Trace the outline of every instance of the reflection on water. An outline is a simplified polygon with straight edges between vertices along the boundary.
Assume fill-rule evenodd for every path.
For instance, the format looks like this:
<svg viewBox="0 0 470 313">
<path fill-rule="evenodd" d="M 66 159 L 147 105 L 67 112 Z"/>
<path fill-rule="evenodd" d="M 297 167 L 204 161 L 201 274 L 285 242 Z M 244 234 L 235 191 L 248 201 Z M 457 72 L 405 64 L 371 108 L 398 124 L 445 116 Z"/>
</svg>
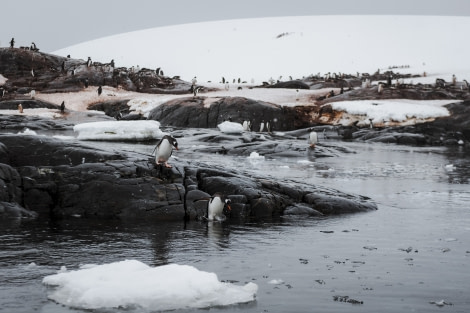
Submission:
<svg viewBox="0 0 470 313">
<path fill-rule="evenodd" d="M 266 174 L 274 178 L 288 178 L 368 196 L 378 202 L 379 211 L 327 218 L 286 217 L 273 221 L 238 223 L 175 222 L 167 223 L 112 221 L 98 221 L 77 219 L 58 221 L 43 219 L 28 221 L 0 221 L 0 310 L 7 312 L 78 312 L 47 300 L 47 290 L 41 283 L 42 277 L 56 272 L 62 265 L 74 270 L 82 264 L 101 264 L 130 259 L 136 259 L 152 266 L 174 263 L 192 265 L 202 270 L 216 273 L 221 280 L 242 284 L 252 281 L 259 285 L 257 301 L 249 305 L 226 308 L 212 308 L 210 312 L 338 312 L 343 311 L 380 312 L 468 312 L 470 308 L 468 293 L 470 282 L 470 213 L 468 206 L 470 198 L 470 157 L 465 147 L 416 147 L 355 143 L 337 143 L 357 152 L 332 158 L 314 158 L 250 160 L 244 157 L 205 155 L 199 161 L 222 166 L 234 166 L 255 174 Z M 345 296 L 362 301 L 362 306 L 334 301 L 334 296 Z M 454 305 L 440 308 L 429 302 L 444 300 Z M 150 146 L 137 145 L 137 152 L 146 153 Z"/>
</svg>

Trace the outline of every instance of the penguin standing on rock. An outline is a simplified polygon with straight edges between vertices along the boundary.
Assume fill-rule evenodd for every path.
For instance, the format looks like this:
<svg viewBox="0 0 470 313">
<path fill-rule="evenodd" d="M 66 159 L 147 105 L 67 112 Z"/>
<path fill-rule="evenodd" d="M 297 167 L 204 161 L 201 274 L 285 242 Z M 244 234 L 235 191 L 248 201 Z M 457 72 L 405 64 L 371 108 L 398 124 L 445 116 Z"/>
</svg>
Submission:
<svg viewBox="0 0 470 313">
<path fill-rule="evenodd" d="M 169 135 L 165 135 L 157 144 L 154 151 L 156 151 L 155 155 L 155 159 L 156 165 L 159 165 L 163 163 L 166 168 L 171 168 L 172 166 L 167 163 L 168 160 L 172 154 L 174 147 L 177 151 L 178 149 L 178 144 L 175 138 Z"/>
<path fill-rule="evenodd" d="M 311 130 L 309 134 L 309 137 L 308 142 L 310 146 L 311 150 L 312 148 L 313 150 L 318 142 L 318 135 L 316 131 Z"/>
</svg>

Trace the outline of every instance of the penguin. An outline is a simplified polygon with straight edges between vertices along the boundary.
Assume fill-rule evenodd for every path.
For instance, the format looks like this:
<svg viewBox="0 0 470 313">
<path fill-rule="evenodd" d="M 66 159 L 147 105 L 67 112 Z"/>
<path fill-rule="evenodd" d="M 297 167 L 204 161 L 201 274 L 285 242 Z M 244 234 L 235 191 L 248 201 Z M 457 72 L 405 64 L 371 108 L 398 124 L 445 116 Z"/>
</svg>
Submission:
<svg viewBox="0 0 470 313">
<path fill-rule="evenodd" d="M 89 67 L 93 64 L 92 63 L 91 57 L 88 57 L 87 63 L 87 67 Z"/>
<path fill-rule="evenodd" d="M 165 135 L 157 144 L 154 151 L 156 151 L 155 155 L 155 159 L 156 165 L 161 165 L 159 164 L 163 163 L 165 167 L 169 168 L 173 167 L 167 163 L 168 160 L 172 154 L 173 148 L 174 147 L 177 151 L 178 149 L 178 144 L 175 138 L 170 135 Z"/>
<path fill-rule="evenodd" d="M 249 131 L 249 127 L 248 122 L 246 119 L 243 123 L 243 130 L 245 131 Z"/>
<path fill-rule="evenodd" d="M 23 113 L 23 108 L 21 103 L 19 104 L 18 105 L 18 109 L 19 113 Z"/>
<path fill-rule="evenodd" d="M 231 209 L 230 203 L 231 203 L 230 199 L 226 198 L 225 197 L 222 193 L 216 192 L 210 199 L 208 203 L 207 210 L 207 218 L 209 221 L 213 221 L 215 219 L 219 220 L 223 220 L 226 218 L 223 214 L 223 209 L 226 207 L 229 212 Z"/>
<path fill-rule="evenodd" d="M 265 124 L 263 119 L 262 122 L 260 124 L 260 130 L 258 131 L 263 132 L 264 130 Z"/>
<path fill-rule="evenodd" d="M 60 106 L 60 112 L 63 114 L 65 111 L 65 101 L 62 101 L 61 105 Z"/>
<path fill-rule="evenodd" d="M 32 69 L 31 72 L 32 77 L 34 77 L 35 76 L 34 69 Z"/>
<path fill-rule="evenodd" d="M 313 131 L 311 131 L 309 135 L 308 143 L 309 143 L 311 149 L 314 149 L 316 144 L 317 144 L 318 140 L 318 137 L 317 132 Z"/>
<path fill-rule="evenodd" d="M 266 131 L 269 133 L 271 133 L 271 126 L 269 121 L 267 121 L 266 124 Z"/>
<path fill-rule="evenodd" d="M 197 86 L 196 88 L 196 86 L 192 86 L 193 93 L 194 97 L 196 97 L 199 91 L 203 89 L 202 88 L 201 86 Z"/>
<path fill-rule="evenodd" d="M 98 92 L 98 96 L 100 96 L 102 92 L 102 86 L 100 85 L 97 91 Z"/>
</svg>

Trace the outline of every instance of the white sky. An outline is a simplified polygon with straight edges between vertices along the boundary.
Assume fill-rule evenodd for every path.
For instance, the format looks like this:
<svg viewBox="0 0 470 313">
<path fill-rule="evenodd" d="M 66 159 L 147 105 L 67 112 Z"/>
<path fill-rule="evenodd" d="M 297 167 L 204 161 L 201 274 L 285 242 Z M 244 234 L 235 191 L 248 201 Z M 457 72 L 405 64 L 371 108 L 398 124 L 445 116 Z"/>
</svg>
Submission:
<svg viewBox="0 0 470 313">
<path fill-rule="evenodd" d="M 14 36 L 17 46 L 28 46 L 34 41 L 43 52 L 51 52 L 74 44 L 120 33 L 162 26 L 198 22 L 231 19 L 282 16 L 317 15 L 343 15 L 348 14 L 363 15 L 367 14 L 394 15 L 433 15 L 470 16 L 470 0 L 401 0 L 387 1 L 365 0 L 339 0 L 333 1 L 303 0 L 277 1 L 269 0 L 243 0 L 231 1 L 209 0 L 200 1 L 186 0 L 173 1 L 161 0 L 111 0 L 85 0 L 75 1 L 49 0 L 2 0 L 0 24 L 0 47 L 8 46 L 10 39 Z"/>
</svg>

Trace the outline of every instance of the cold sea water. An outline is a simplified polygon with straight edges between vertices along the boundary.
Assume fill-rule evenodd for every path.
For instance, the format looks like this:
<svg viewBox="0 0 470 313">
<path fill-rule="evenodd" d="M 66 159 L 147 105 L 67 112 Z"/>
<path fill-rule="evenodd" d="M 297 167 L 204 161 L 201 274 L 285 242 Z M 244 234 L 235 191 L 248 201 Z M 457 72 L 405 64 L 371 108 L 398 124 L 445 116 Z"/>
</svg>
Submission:
<svg viewBox="0 0 470 313">
<path fill-rule="evenodd" d="M 378 204 L 378 210 L 373 212 L 322 218 L 303 216 L 287 216 L 274 220 L 243 222 L 227 221 L 223 223 L 188 222 L 156 223 L 73 219 L 54 221 L 43 218 L 32 220 L 0 220 L 0 312 L 56 312 L 67 313 L 88 311 L 67 307 L 47 299 L 49 289 L 41 283 L 44 277 L 55 273 L 64 265 L 70 270 L 85 264 L 101 264 L 133 259 L 155 266 L 173 263 L 191 265 L 202 271 L 215 272 L 220 280 L 240 285 L 253 282 L 259 286 L 256 301 L 246 304 L 209 308 L 211 312 L 470 312 L 470 149 L 466 147 L 415 147 L 383 144 L 349 143 L 329 141 L 329 145 L 340 144 L 355 152 L 336 157 L 322 158 L 303 157 L 299 158 L 255 159 L 208 154 L 198 155 L 198 161 L 238 168 L 275 178 L 290 179 L 331 187 L 346 192 L 368 196 Z M 93 310 L 92 312 L 152 312 L 133 308 Z M 150 153 L 151 146 L 128 147 Z M 207 309 L 176 310 L 176 312 L 207 312 Z M 182 150 L 177 157 L 191 158 Z"/>
</svg>

